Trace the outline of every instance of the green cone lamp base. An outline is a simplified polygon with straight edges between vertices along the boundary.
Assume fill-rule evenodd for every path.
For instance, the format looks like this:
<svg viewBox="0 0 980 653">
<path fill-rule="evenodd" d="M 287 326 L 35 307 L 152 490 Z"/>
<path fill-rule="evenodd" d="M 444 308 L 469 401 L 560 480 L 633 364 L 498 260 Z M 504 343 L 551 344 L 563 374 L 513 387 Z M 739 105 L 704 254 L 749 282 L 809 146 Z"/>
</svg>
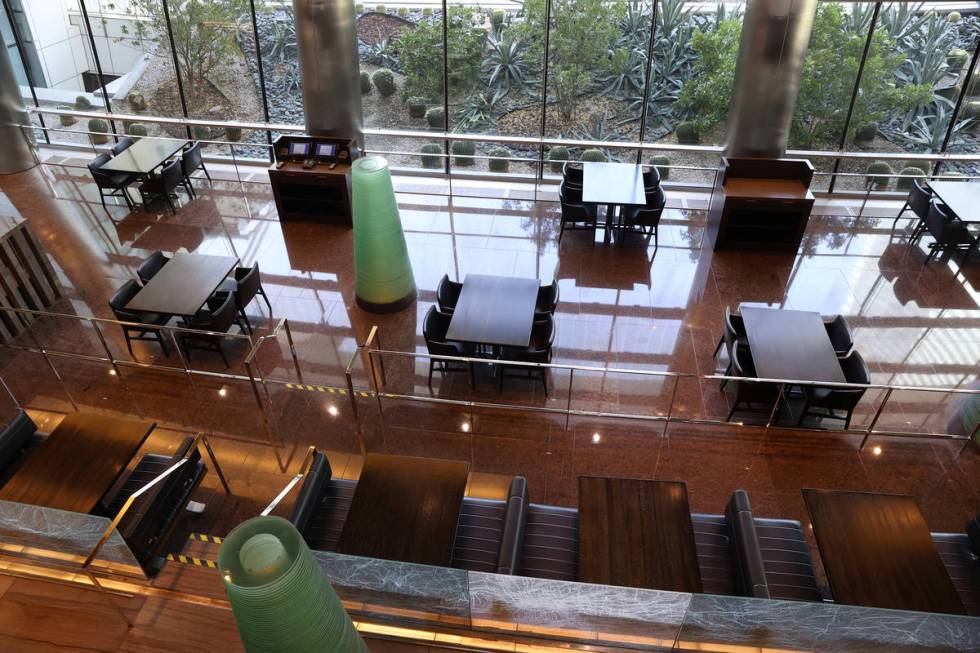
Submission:
<svg viewBox="0 0 980 653">
<path fill-rule="evenodd" d="M 363 310 L 374 313 L 394 313 L 402 310 L 412 305 L 417 300 L 417 291 L 413 290 L 409 294 L 397 301 L 385 303 L 376 303 L 363 299 L 359 296 L 355 296 L 357 305 Z"/>
</svg>

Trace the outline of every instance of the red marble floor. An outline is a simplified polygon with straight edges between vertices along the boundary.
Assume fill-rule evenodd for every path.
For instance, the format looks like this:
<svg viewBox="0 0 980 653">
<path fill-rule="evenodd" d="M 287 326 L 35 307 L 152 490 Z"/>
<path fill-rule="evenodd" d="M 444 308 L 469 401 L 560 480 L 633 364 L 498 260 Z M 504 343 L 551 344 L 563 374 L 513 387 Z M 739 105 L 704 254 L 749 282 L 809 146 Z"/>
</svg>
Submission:
<svg viewBox="0 0 980 653">
<path fill-rule="evenodd" d="M 656 248 L 638 235 L 610 245 L 581 232 L 568 233 L 557 246 L 557 204 L 533 192 L 455 183 L 453 197 L 435 194 L 420 179 L 397 178 L 402 218 L 419 292 L 418 304 L 392 316 L 369 315 L 356 307 L 353 294 L 352 231 L 329 225 L 279 223 L 268 184 L 232 181 L 196 182 L 200 194 L 172 216 L 163 209 L 130 213 L 119 205 L 104 211 L 86 172 L 81 159 L 49 157 L 50 164 L 0 181 L 10 208 L 24 216 L 50 253 L 66 292 L 56 311 L 84 317 L 112 318 L 106 301 L 153 249 L 236 255 L 246 264 L 259 262 L 274 317 L 259 300 L 248 307 L 260 344 L 251 369 L 267 381 L 254 394 L 244 362 L 251 345 L 246 338 L 229 339 L 230 370 L 213 354 L 195 353 L 189 378 L 176 356 L 165 357 L 155 343 L 136 344 L 136 359 L 153 367 L 120 366 L 52 354 L 59 379 L 39 354 L 0 348 L 0 374 L 20 404 L 42 415 L 78 409 L 142 415 L 162 425 L 146 449 L 171 450 L 182 431 L 208 430 L 235 495 L 225 497 L 212 473 L 197 497 L 209 504 L 190 529 L 219 534 L 262 509 L 298 467 L 309 444 L 328 451 L 336 473 L 356 477 L 362 450 L 469 460 L 474 471 L 470 492 L 492 495 L 513 473 L 528 476 L 532 501 L 575 505 L 577 476 L 591 474 L 684 480 L 695 511 L 720 513 L 732 489 L 746 488 L 759 516 L 805 518 L 801 487 L 861 489 L 914 494 L 934 530 L 958 531 L 980 508 L 978 447 L 940 440 L 873 437 L 862 452 L 859 435 L 672 422 L 665 434 L 664 423 L 608 414 L 723 420 L 730 404 L 710 375 L 726 363 L 713 359 L 725 306 L 748 302 L 846 315 L 877 383 L 950 388 L 975 386 L 980 365 L 980 265 L 944 260 L 923 267 L 924 243 L 909 251 L 900 230 L 890 233 L 891 217 L 854 218 L 849 207 L 833 203 L 811 222 L 798 256 L 702 251 L 704 197 L 671 193 Z M 354 354 L 375 324 L 387 351 L 425 352 L 420 326 L 442 274 L 462 279 L 469 271 L 560 280 L 555 363 L 618 368 L 619 372 L 553 370 L 545 397 L 540 384 L 510 378 L 502 395 L 486 368 L 473 391 L 464 377 L 427 380 L 427 361 L 383 354 L 387 392 L 404 398 L 356 397 L 346 396 L 345 370 L 353 358 L 352 379 L 358 391 L 371 389 L 368 358 Z M 954 406 L 948 394 L 906 390 L 894 392 L 876 426 L 878 430 L 945 433 Z M 93 323 L 48 316 L 34 321 L 32 333 L 47 350 L 105 356 Z M 551 413 L 418 402 L 420 396 L 553 409 Z M 874 389 L 865 395 L 851 428 L 866 428 L 884 394 Z M 102 325 L 114 358 L 131 361 L 117 326 Z M 276 324 L 288 318 L 302 378 L 298 377 L 285 332 Z M 686 373 L 680 380 L 630 374 L 630 370 Z"/>
</svg>

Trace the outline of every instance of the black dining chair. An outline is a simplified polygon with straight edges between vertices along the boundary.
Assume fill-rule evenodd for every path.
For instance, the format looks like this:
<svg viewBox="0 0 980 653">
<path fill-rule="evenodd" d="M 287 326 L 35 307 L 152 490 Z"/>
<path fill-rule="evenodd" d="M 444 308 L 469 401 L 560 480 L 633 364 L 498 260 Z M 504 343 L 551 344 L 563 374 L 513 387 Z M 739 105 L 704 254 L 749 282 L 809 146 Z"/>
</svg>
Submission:
<svg viewBox="0 0 980 653">
<path fill-rule="evenodd" d="M 183 185 L 183 176 L 179 160 L 175 160 L 163 166 L 159 175 L 151 176 L 140 185 L 139 189 L 145 209 L 149 211 L 149 203 L 157 199 L 165 200 L 171 212 L 176 214 L 176 206 L 173 199 L 177 188 Z"/>
<path fill-rule="evenodd" d="M 450 342 L 446 340 L 446 336 L 452 316 L 439 311 L 435 306 L 431 306 L 426 315 L 423 325 L 423 336 L 426 343 L 427 350 L 430 355 L 459 357 L 464 356 L 472 356 L 474 350 L 472 346 L 467 344 Z M 475 388 L 475 368 L 472 362 L 429 358 L 428 384 L 431 389 L 433 373 L 438 371 L 442 374 L 460 372 L 469 372 L 471 388 Z"/>
<path fill-rule="evenodd" d="M 584 170 L 581 164 L 566 161 L 563 166 L 563 185 L 573 188 L 581 189 L 584 184 Z"/>
<path fill-rule="evenodd" d="M 928 263 L 931 259 L 941 253 L 952 250 L 965 250 L 964 263 L 977 247 L 978 239 L 971 234 L 967 225 L 957 218 L 948 214 L 938 202 L 933 200 L 926 218 L 926 229 L 935 240 L 929 246 L 931 250 L 924 263 Z"/>
<path fill-rule="evenodd" d="M 121 325 L 129 353 L 136 358 L 132 348 L 132 340 L 149 341 L 157 341 L 166 356 L 170 355 L 162 329 L 152 327 L 161 327 L 167 324 L 172 316 L 163 314 L 151 313 L 144 313 L 128 310 L 125 307 L 136 295 L 141 289 L 140 285 L 134 280 L 129 280 L 120 287 L 111 297 L 108 303 L 116 319 L 120 321 L 138 323 L 148 325 L 144 327 L 132 325 Z"/>
<path fill-rule="evenodd" d="M 131 137 L 122 137 L 111 149 L 112 155 L 117 155 L 124 151 L 132 145 L 133 145 L 134 141 Z"/>
<path fill-rule="evenodd" d="M 88 163 L 88 168 L 99 190 L 101 202 L 104 208 L 108 208 L 105 201 L 106 197 L 120 197 L 124 199 L 128 208 L 133 211 L 135 206 L 127 191 L 128 186 L 136 180 L 136 175 L 129 173 L 114 172 L 102 170 L 100 168 L 112 158 L 108 153 L 103 153 Z"/>
<path fill-rule="evenodd" d="M 598 217 L 598 208 L 592 204 L 583 204 L 581 196 L 581 190 L 569 189 L 563 184 L 560 190 L 561 222 L 558 240 L 559 245 L 565 230 L 588 230 L 595 231 Z"/>
<path fill-rule="evenodd" d="M 170 257 L 166 256 L 161 250 L 156 250 L 144 259 L 137 268 L 137 275 L 144 286 L 170 261 Z"/>
<path fill-rule="evenodd" d="M 228 360 L 221 346 L 224 337 L 216 334 L 226 334 L 237 321 L 237 311 L 234 297 L 232 293 L 219 291 L 213 294 L 208 300 L 206 306 L 188 320 L 178 322 L 178 326 L 189 329 L 214 332 L 213 334 L 178 332 L 178 339 L 185 352 L 188 363 L 191 359 L 190 352 L 194 349 L 218 352 L 226 368 L 230 367 Z"/>
<path fill-rule="evenodd" d="M 437 289 L 437 302 L 439 311 L 448 314 L 453 313 L 458 302 L 459 297 L 462 291 L 463 283 L 451 281 L 446 273 L 440 280 Z"/>
<path fill-rule="evenodd" d="M 745 353 L 749 352 L 749 344 L 743 320 L 740 314 L 734 312 L 727 305 L 724 312 L 724 325 L 723 332 L 713 353 L 713 358 L 718 356 L 719 351 L 724 343 L 729 361 L 724 373 L 727 377 L 733 369 L 734 353 L 734 348 L 737 342 Z M 720 383 L 720 388 L 724 389 L 727 379 Z"/>
<path fill-rule="evenodd" d="M 647 204 L 643 206 L 635 206 L 625 207 L 622 226 L 623 231 L 629 230 L 645 234 L 648 239 L 652 236 L 656 247 L 658 247 L 658 228 L 666 202 L 666 197 L 662 188 L 658 187 L 651 193 L 646 194 Z"/>
<path fill-rule="evenodd" d="M 778 384 L 769 382 L 760 382 L 737 379 L 732 379 L 734 386 L 734 397 L 726 421 L 730 421 L 740 406 L 745 405 L 744 412 L 762 412 L 770 414 L 779 398 L 780 393 Z M 749 349 L 745 347 L 736 341 L 732 350 L 731 376 L 749 379 L 757 376 Z M 763 408 L 754 408 L 759 404 Z"/>
<path fill-rule="evenodd" d="M 271 317 L 272 313 L 271 303 L 262 285 L 258 261 L 250 267 L 237 267 L 234 272 L 234 277 L 228 279 L 219 286 L 219 292 L 230 292 L 234 297 L 237 311 L 243 322 L 245 329 L 250 333 L 254 332 L 246 314 L 245 309 L 257 296 L 261 296 L 266 302 Z"/>
<path fill-rule="evenodd" d="M 532 330 L 529 344 L 527 348 L 509 347 L 502 347 L 499 358 L 510 361 L 547 364 L 551 362 L 554 341 L 556 334 L 555 321 L 550 314 L 540 319 L 536 319 L 532 326 Z M 547 384 L 547 368 L 543 367 L 507 365 L 500 362 L 497 366 L 498 382 L 498 393 L 503 391 L 504 378 L 509 372 L 511 376 L 519 376 L 531 379 L 539 378 L 542 383 L 545 396 L 548 397 Z"/>
<path fill-rule="evenodd" d="M 843 315 L 836 315 L 831 317 L 824 317 L 823 320 L 826 331 L 835 351 L 838 356 L 844 356 L 853 348 L 853 338 L 849 323 Z"/>
<path fill-rule="evenodd" d="M 648 195 L 652 191 L 660 188 L 661 180 L 661 176 L 657 167 L 655 166 L 651 166 L 643 171 L 642 175 L 645 191 Z"/>
<path fill-rule="evenodd" d="M 823 419 L 844 420 L 844 430 L 848 429 L 854 410 L 866 391 L 866 388 L 830 388 L 803 384 L 802 389 L 805 402 L 797 424 L 801 424 L 808 415 L 815 415 Z M 867 364 L 857 351 L 853 351 L 839 361 L 847 383 L 865 385 L 870 383 L 870 374 Z M 842 410 L 843 416 L 837 413 Z"/>
<path fill-rule="evenodd" d="M 911 210 L 917 219 L 909 240 L 910 247 L 920 237 L 925 228 L 925 222 L 933 196 L 933 192 L 928 186 L 924 186 L 917 180 L 913 179 L 907 198 L 902 208 L 895 218 L 892 227 L 893 231 L 906 211 Z"/>
<path fill-rule="evenodd" d="M 196 142 L 183 151 L 181 162 L 183 176 L 189 189 L 192 197 L 196 197 L 196 193 L 191 182 L 192 174 L 199 169 L 203 171 L 208 180 L 209 185 L 213 183 L 203 161 L 202 148 L 200 143 Z"/>
<path fill-rule="evenodd" d="M 557 279 L 553 279 L 552 283 L 538 288 L 535 310 L 535 320 L 540 320 L 547 316 L 555 313 L 559 299 L 559 285 Z"/>
</svg>

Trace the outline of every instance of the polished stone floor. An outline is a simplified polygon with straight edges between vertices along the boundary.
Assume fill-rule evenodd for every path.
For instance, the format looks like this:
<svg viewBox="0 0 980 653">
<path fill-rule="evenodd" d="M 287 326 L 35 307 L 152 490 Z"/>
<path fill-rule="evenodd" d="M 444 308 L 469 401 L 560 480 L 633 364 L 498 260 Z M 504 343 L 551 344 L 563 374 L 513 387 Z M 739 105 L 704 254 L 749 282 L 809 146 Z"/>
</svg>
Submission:
<svg viewBox="0 0 980 653">
<path fill-rule="evenodd" d="M 806 519 L 800 488 L 848 488 L 913 494 L 934 530 L 959 530 L 980 508 L 980 456 L 975 445 L 960 453 L 962 442 L 872 436 L 864 450 L 858 447 L 886 392 L 868 390 L 847 436 L 830 423 L 807 422 L 827 430 L 768 429 L 703 422 L 725 420 L 730 399 L 709 376 L 727 363 L 713 358 L 725 307 L 745 302 L 845 315 L 854 329 L 856 347 L 868 360 L 874 383 L 931 388 L 975 388 L 980 359 L 980 264 L 946 259 L 923 266 L 925 242 L 910 250 L 900 228 L 890 231 L 897 204 L 872 205 L 855 218 L 859 203 L 823 202 L 811 222 L 798 256 L 702 250 L 705 196 L 670 192 L 657 246 L 636 234 L 606 245 L 601 233 L 569 232 L 558 246 L 555 190 L 455 180 L 450 197 L 444 184 L 411 177 L 396 177 L 399 205 L 419 292 L 417 304 L 395 315 L 370 315 L 355 306 L 351 231 L 337 226 L 280 222 L 262 169 L 241 179 L 216 169 L 214 186 L 195 180 L 199 195 L 170 216 L 162 205 L 131 213 L 117 204 L 104 211 L 78 155 L 48 151 L 43 167 L 0 179 L 9 206 L 25 217 L 54 260 L 66 296 L 52 310 L 83 317 L 112 318 L 106 301 L 154 249 L 236 255 L 246 264 L 258 262 L 274 314 L 258 299 L 247 310 L 256 329 L 255 350 L 246 337 L 228 338 L 229 370 L 215 354 L 194 352 L 189 376 L 176 355 L 164 356 L 155 343 L 137 343 L 133 360 L 115 324 L 99 325 L 115 359 L 152 365 L 111 365 L 88 357 L 106 356 L 93 322 L 40 316 L 18 344 L 44 347 L 51 356 L 2 348 L 2 375 L 19 403 L 44 418 L 77 409 L 145 416 L 162 426 L 146 445 L 148 450 L 172 450 L 181 432 L 208 431 L 235 495 L 225 498 L 213 473 L 200 491 L 209 509 L 190 527 L 219 535 L 262 508 L 297 469 L 309 444 L 328 451 L 336 473 L 356 477 L 364 450 L 463 459 L 472 463 L 471 493 L 494 495 L 514 473 L 528 476 L 532 501 L 576 505 L 576 477 L 591 474 L 684 480 L 695 511 L 720 513 L 732 489 L 746 488 L 758 515 Z M 357 355 L 357 347 L 377 324 L 383 350 L 424 353 L 421 325 L 442 274 L 461 279 L 471 272 L 526 276 L 561 284 L 554 363 L 580 368 L 551 370 L 546 397 L 539 382 L 508 377 L 502 394 L 489 367 L 482 365 L 473 391 L 463 374 L 427 381 L 427 361 L 400 354 Z M 947 393 L 897 389 L 874 424 L 879 431 L 946 433 L 957 402 Z M 385 371 L 384 399 L 360 395 L 372 388 L 371 368 Z M 765 416 L 736 414 L 737 423 L 765 423 Z M 348 397 L 345 373 L 349 363 L 356 397 Z M 458 400 L 454 405 L 418 401 L 420 397 Z M 286 318 L 297 357 L 292 356 L 282 318 Z M 678 373 L 676 377 L 642 375 L 633 371 Z M 251 386 L 248 371 L 266 382 Z"/>
</svg>

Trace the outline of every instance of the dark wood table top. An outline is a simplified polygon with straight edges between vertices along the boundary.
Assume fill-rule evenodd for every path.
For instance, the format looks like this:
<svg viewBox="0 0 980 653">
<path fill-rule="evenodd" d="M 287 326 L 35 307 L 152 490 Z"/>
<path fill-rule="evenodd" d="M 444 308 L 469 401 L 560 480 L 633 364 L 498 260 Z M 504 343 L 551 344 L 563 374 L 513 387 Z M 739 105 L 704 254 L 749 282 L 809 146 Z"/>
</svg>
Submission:
<svg viewBox="0 0 980 653">
<path fill-rule="evenodd" d="M 450 566 L 461 505 L 468 478 L 469 464 L 464 462 L 375 454 L 367 454 L 337 549 L 339 553 L 438 566 Z"/>
<path fill-rule="evenodd" d="M 529 346 L 540 282 L 536 279 L 475 274 L 468 274 L 464 280 L 463 286 L 446 335 L 447 340 L 479 344 L 524 347 Z"/>
<path fill-rule="evenodd" d="M 579 477 L 579 580 L 583 582 L 685 592 L 702 592 L 702 587 L 686 485 L 680 482 L 590 477 Z"/>
<path fill-rule="evenodd" d="M 641 167 L 633 164 L 613 163 L 585 162 L 583 166 L 583 188 L 582 197 L 584 202 L 603 204 L 626 205 L 646 205 L 646 199 Z"/>
<path fill-rule="evenodd" d="M 935 194 L 963 222 L 980 223 L 980 182 L 936 181 L 930 181 L 928 184 Z"/>
<path fill-rule="evenodd" d="M 239 261 L 237 257 L 177 253 L 137 294 L 125 307 L 129 310 L 152 313 L 158 313 L 188 317 L 192 316 L 202 307 L 217 288 L 235 269 Z"/>
<path fill-rule="evenodd" d="M 26 462 L 0 490 L 0 499 L 82 513 L 90 513 L 114 483 L 155 427 L 154 422 L 77 412 L 68 414 Z"/>
<path fill-rule="evenodd" d="M 187 140 L 142 138 L 122 152 L 116 155 L 102 166 L 103 170 L 141 174 L 148 174 L 161 165 L 188 144 Z"/>
<path fill-rule="evenodd" d="M 803 495 L 834 599 L 837 603 L 885 608 L 965 614 L 965 610 L 931 537 L 929 529 L 914 499 L 908 496 L 812 489 L 802 489 Z"/>
<path fill-rule="evenodd" d="M 744 321 L 752 358 L 758 377 L 763 378 L 846 383 L 846 379 L 820 314 L 815 312 L 740 306 L 740 313 Z"/>
</svg>

